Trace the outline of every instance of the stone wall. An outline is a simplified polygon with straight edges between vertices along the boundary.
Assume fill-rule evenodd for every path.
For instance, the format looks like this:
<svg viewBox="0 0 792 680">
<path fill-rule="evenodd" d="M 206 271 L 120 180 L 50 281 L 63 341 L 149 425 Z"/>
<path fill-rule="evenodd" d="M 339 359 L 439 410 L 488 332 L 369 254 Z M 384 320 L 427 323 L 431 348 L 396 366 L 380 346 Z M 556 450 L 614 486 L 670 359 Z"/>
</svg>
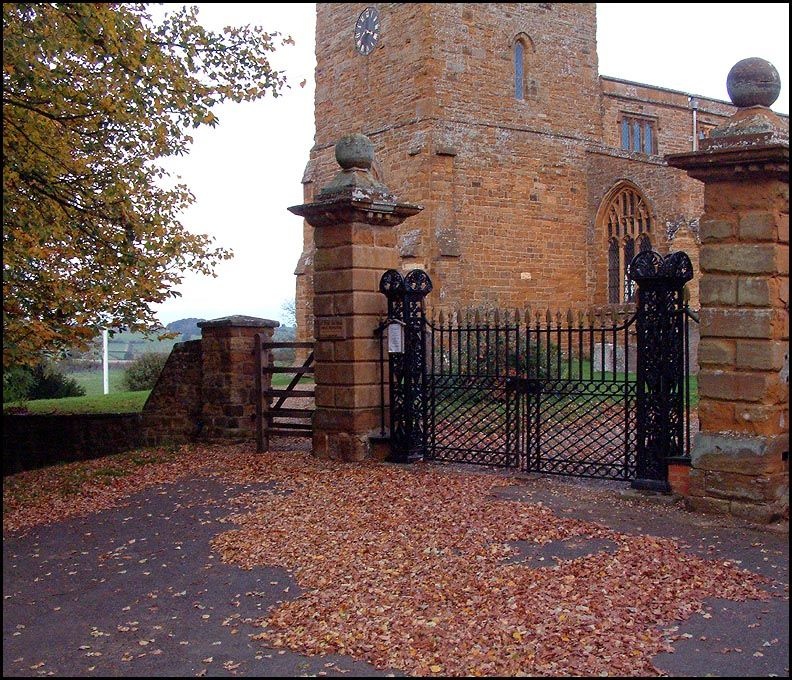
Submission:
<svg viewBox="0 0 792 680">
<path fill-rule="evenodd" d="M 602 96 L 603 146 L 618 149 L 621 145 L 619 122 L 620 114 L 634 114 L 656 120 L 658 154 L 684 153 L 693 149 L 693 109 L 690 102 L 690 94 L 669 89 L 602 76 L 600 82 Z M 699 132 L 721 124 L 737 109 L 730 103 L 705 98 L 697 97 L 697 128 Z"/>
<path fill-rule="evenodd" d="M 129 450 L 143 445 L 141 414 L 25 415 L 13 415 L 3 414 L 3 475 L 34 469 L 57 463 L 73 462 L 92 459 Z"/>
<path fill-rule="evenodd" d="M 402 272 L 417 267 L 429 272 L 436 289 L 426 302 L 430 310 L 475 306 L 512 308 L 566 306 L 580 309 L 607 302 L 606 238 L 596 219 L 604 196 L 622 179 L 632 180 L 645 195 L 654 212 L 656 231 L 653 246 L 662 253 L 683 248 L 672 243 L 681 226 L 695 225 L 704 207 L 701 183 L 667 167 L 661 155 L 693 148 L 692 110 L 686 93 L 602 77 L 598 73 L 594 3 L 377 3 L 382 26 L 380 43 L 367 57 L 356 53 L 351 30 L 365 3 L 321 3 L 317 6 L 316 141 L 303 178 L 305 204 L 336 172 L 332 146 L 341 136 L 358 131 L 373 140 L 378 160 L 372 172 L 402 200 L 424 206 L 423 212 L 398 229 L 397 240 Z M 313 228 L 305 223 L 303 254 L 296 268 L 298 340 L 313 339 Z M 657 119 L 658 154 L 654 156 L 620 151 L 618 116 L 625 111 Z M 730 104 L 699 98 L 698 116 L 701 126 L 714 126 L 735 110 Z M 521 101 L 514 96 L 514 40 L 519 37 L 526 46 L 526 95 Z M 698 246 L 695 239 L 683 245 L 695 264 Z M 695 280 L 690 287 L 693 304 L 698 298 Z"/>
<path fill-rule="evenodd" d="M 143 409 L 142 418 L 143 440 L 148 446 L 164 442 L 184 442 L 196 439 L 202 431 L 202 340 L 194 340 L 175 344 L 164 368 Z"/>
<path fill-rule="evenodd" d="M 687 177 L 685 173 L 668 167 L 659 157 L 649 158 L 612 149 L 591 149 L 587 157 L 588 170 L 586 179 L 589 204 L 593 209 L 589 214 L 586 238 L 587 251 L 590 255 L 588 262 L 589 292 L 594 304 L 604 304 L 607 300 L 607 234 L 598 214 L 611 189 L 628 179 L 646 199 L 653 218 L 653 224 L 650 236 L 653 249 L 663 254 L 683 249 L 697 266 L 699 245 L 694 238 L 678 240 L 679 235 L 687 235 L 692 225 L 696 225 L 703 210 L 703 195 L 700 182 Z M 698 301 L 698 282 L 696 276 L 689 284 L 691 300 Z"/>
<path fill-rule="evenodd" d="M 84 460 L 139 447 L 204 440 L 256 440 L 256 408 L 261 395 L 257 392 L 256 373 L 255 335 L 260 333 L 267 342 L 279 322 L 239 315 L 201 322 L 203 339 L 175 344 L 158 380 L 140 414 L 108 414 L 41 416 L 35 415 L 3 416 L 4 474 L 65 461 Z M 271 375 L 262 375 L 261 390 L 270 389 Z"/>
</svg>

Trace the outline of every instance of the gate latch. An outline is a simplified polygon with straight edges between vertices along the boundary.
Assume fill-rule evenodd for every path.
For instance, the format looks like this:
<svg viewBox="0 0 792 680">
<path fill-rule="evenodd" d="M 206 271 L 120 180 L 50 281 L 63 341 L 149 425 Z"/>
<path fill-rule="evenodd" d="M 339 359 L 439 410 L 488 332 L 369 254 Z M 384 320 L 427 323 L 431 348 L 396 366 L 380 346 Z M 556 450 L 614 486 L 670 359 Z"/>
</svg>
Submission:
<svg viewBox="0 0 792 680">
<path fill-rule="evenodd" d="M 508 377 L 506 383 L 506 387 L 507 391 L 515 392 L 519 394 L 534 395 L 539 395 L 543 390 L 544 381 L 540 379 L 532 378 Z"/>
</svg>

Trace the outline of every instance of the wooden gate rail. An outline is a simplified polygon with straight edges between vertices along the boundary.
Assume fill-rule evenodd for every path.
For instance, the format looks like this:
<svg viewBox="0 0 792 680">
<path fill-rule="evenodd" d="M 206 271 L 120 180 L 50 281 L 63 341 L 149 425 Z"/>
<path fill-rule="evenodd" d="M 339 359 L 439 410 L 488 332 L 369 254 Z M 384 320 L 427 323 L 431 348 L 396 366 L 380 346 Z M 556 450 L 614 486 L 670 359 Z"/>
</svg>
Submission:
<svg viewBox="0 0 792 680">
<path fill-rule="evenodd" d="M 315 389 L 296 389 L 298 382 L 305 374 L 314 374 L 313 359 L 314 361 L 313 342 L 280 341 L 264 341 L 261 335 L 257 333 L 255 351 L 257 359 L 256 382 L 257 401 L 256 414 L 257 452 L 266 452 L 269 448 L 269 439 L 272 435 L 306 437 L 312 437 L 313 433 L 312 421 L 314 408 L 283 408 L 284 402 L 291 397 L 314 397 Z M 311 350 L 302 366 L 274 366 L 271 360 L 272 350 L 282 348 L 305 349 Z M 284 373 L 295 374 L 286 388 L 271 388 L 271 375 Z M 270 376 L 269 380 L 263 380 L 265 375 Z M 276 399 L 275 403 L 271 404 L 272 399 Z"/>
</svg>

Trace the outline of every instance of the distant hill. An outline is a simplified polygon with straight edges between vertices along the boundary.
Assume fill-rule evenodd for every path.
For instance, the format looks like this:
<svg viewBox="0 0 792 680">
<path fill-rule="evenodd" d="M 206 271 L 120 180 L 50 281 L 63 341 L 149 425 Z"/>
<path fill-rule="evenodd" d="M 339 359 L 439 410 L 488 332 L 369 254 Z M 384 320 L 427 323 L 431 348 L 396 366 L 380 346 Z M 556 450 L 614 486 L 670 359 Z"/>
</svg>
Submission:
<svg viewBox="0 0 792 680">
<path fill-rule="evenodd" d="M 116 331 L 108 338 L 108 356 L 111 361 L 130 361 L 145 353 L 169 353 L 176 343 L 201 339 L 201 330 L 197 324 L 206 319 L 196 318 L 186 318 L 174 321 L 168 324 L 161 332 L 178 333 L 177 337 L 159 340 L 156 333 L 147 337 L 141 333 L 133 333 L 126 331 Z M 91 350 L 75 357 L 84 361 L 101 361 L 102 353 L 102 339 L 99 335 L 92 343 Z M 273 340 L 278 341 L 294 341 L 296 337 L 296 328 L 291 326 L 280 326 L 275 329 Z"/>
<path fill-rule="evenodd" d="M 197 324 L 206 320 L 201 318 L 185 318 L 170 323 L 166 325 L 166 330 L 176 332 L 181 334 L 179 341 L 185 341 L 193 339 L 199 339 L 201 336 L 201 330 Z"/>
<path fill-rule="evenodd" d="M 185 318 L 167 324 L 166 328 L 168 331 L 177 332 L 182 335 L 176 341 L 184 341 L 201 338 L 201 330 L 197 324 L 206 320 L 199 318 Z M 291 326 L 286 326 L 282 325 L 275 329 L 273 340 L 279 341 L 293 341 L 296 336 L 296 328 Z"/>
<path fill-rule="evenodd" d="M 296 337 L 296 328 L 292 326 L 285 326 L 281 325 L 275 329 L 273 336 L 273 340 L 283 342 L 290 341 L 294 341 Z"/>
</svg>

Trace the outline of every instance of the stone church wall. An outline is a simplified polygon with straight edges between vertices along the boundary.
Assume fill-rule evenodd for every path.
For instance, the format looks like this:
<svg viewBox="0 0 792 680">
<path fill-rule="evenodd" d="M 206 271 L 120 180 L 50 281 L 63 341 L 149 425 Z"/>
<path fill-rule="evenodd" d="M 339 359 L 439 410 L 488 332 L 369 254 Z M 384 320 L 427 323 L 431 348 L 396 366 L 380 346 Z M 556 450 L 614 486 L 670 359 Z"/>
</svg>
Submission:
<svg viewBox="0 0 792 680">
<path fill-rule="evenodd" d="M 599 76 L 596 49 L 596 12 L 594 3 L 377 3 L 381 21 L 381 41 L 367 57 L 355 52 L 352 36 L 355 19 L 368 5 L 361 3 L 321 3 L 317 5 L 316 140 L 303 178 L 305 203 L 311 201 L 337 170 L 332 145 L 346 133 L 361 132 L 373 140 L 377 161 L 373 171 L 402 201 L 420 204 L 425 210 L 400 228 L 398 244 L 403 270 L 419 267 L 430 273 L 436 290 L 426 303 L 435 310 L 474 306 L 517 308 L 554 306 L 581 308 L 607 301 L 607 249 L 604 233 L 596 221 L 603 199 L 619 180 L 630 180 L 642 191 L 656 218 L 652 246 L 664 253 L 681 247 L 670 238 L 696 227 L 703 205 L 701 184 L 663 163 L 662 154 L 691 150 L 693 141 L 691 102 L 686 93 Z M 305 225 L 303 254 L 296 269 L 298 337 L 312 339 L 312 230 Z M 623 111 L 657 120 L 657 154 L 649 156 L 620 150 L 619 119 Z M 697 115 L 703 129 L 720 122 L 735 109 L 722 101 L 699 99 Z M 526 49 L 525 99 L 514 98 L 514 43 L 518 38 Z"/>
</svg>

